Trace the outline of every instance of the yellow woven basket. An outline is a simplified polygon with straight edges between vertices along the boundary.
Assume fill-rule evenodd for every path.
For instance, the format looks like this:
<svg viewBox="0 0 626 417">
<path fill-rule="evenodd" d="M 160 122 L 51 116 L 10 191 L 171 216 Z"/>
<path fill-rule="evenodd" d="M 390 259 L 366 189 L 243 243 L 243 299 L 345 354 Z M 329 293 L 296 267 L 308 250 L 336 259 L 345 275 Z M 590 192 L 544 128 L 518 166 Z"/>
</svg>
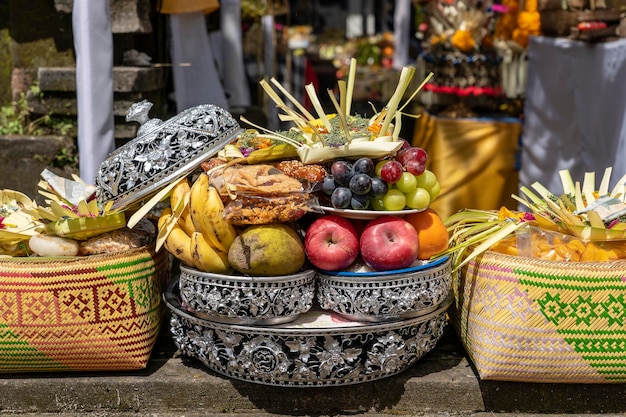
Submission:
<svg viewBox="0 0 626 417">
<path fill-rule="evenodd" d="M 451 319 L 481 379 L 532 382 L 578 383 L 626 383 L 626 261 L 588 263 L 558 262 L 511 256 L 489 251 L 470 262 L 453 279 L 454 303 L 451 310 Z"/>
<path fill-rule="evenodd" d="M 169 276 L 169 259 L 166 251 L 155 252 L 147 247 L 115 254 L 61 259 L 12 258 L 0 259 L 0 372 L 25 372 L 131 370 L 145 368 L 160 328 L 164 311 L 161 299 L 161 288 Z"/>
</svg>

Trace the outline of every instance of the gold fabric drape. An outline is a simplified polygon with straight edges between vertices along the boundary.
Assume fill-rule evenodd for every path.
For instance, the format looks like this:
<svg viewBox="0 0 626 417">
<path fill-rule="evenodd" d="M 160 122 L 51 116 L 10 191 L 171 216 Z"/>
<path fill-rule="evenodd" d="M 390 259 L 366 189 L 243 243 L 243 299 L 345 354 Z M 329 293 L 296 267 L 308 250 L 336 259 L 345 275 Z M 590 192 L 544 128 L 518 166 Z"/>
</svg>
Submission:
<svg viewBox="0 0 626 417">
<path fill-rule="evenodd" d="M 423 111 L 415 126 L 413 141 L 413 145 L 422 147 L 428 152 L 429 158 L 427 166 L 437 177 L 441 187 L 440 196 L 430 205 L 444 219 L 460 210 L 467 208 L 490 210 L 505 206 L 511 209 L 517 209 L 517 202 L 511 198 L 511 194 L 518 194 L 518 174 L 516 166 L 516 156 L 521 129 L 521 123 L 517 121 L 501 121 L 493 119 L 457 119 L 439 118 Z"/>
<path fill-rule="evenodd" d="M 210 13 L 219 9 L 220 5 L 219 0 L 158 0 L 157 10 L 161 13 L 166 14 L 175 14 L 188 13 L 202 11 L 206 14 Z"/>
</svg>

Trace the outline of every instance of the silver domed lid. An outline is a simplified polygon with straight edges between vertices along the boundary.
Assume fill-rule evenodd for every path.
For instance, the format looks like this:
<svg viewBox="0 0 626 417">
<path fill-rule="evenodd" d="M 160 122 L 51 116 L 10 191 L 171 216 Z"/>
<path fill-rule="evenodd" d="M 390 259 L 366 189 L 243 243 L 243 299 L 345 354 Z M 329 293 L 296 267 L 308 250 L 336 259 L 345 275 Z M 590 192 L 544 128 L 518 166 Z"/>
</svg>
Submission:
<svg viewBox="0 0 626 417">
<path fill-rule="evenodd" d="M 96 179 L 96 193 L 98 201 L 102 203 L 113 201 L 112 209 L 122 209 L 143 199 L 149 198 L 172 181 L 192 172 L 203 162 L 215 155 L 226 145 L 234 140 L 243 130 L 229 112 L 215 105 L 207 104 L 190 108 L 165 121 L 158 119 L 149 119 L 148 113 L 153 104 L 145 100 L 132 105 L 127 113 L 126 120 L 141 122 L 136 138 L 112 152 L 100 166 Z"/>
</svg>

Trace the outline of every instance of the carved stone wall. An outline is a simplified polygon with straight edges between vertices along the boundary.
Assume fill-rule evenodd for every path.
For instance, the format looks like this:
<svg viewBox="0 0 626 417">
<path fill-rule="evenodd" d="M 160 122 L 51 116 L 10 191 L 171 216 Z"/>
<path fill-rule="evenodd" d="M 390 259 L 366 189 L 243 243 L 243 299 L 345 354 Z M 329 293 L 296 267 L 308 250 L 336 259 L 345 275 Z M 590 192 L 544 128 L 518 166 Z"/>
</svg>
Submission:
<svg viewBox="0 0 626 417">
<path fill-rule="evenodd" d="M 150 18 L 151 8 L 151 4 L 150 0 L 110 0 L 111 20 L 113 33 L 148 33 L 152 32 L 152 26 Z M 54 5 L 57 11 L 64 13 L 71 13 L 73 5 L 73 0 L 54 0 Z"/>
</svg>

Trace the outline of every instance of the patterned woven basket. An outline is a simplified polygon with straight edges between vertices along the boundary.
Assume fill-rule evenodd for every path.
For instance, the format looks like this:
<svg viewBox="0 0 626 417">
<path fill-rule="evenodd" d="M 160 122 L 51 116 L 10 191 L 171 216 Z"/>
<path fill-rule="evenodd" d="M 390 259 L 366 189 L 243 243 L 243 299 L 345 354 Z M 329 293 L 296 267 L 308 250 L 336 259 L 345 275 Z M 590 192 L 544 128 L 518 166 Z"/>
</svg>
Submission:
<svg viewBox="0 0 626 417">
<path fill-rule="evenodd" d="M 626 261 L 618 261 L 591 263 L 575 263 L 548 261 L 506 255 L 494 252 L 487 252 L 467 264 L 461 273 L 454 276 L 453 289 L 456 298 L 451 311 L 451 319 L 481 379 L 532 382 L 585 383 L 626 383 Z"/>
<path fill-rule="evenodd" d="M 12 258 L 0 259 L 0 372 L 26 372 L 131 370 L 145 368 L 157 337 L 165 310 L 161 298 L 161 288 L 169 276 L 169 259 L 166 251 L 155 252 L 147 247 L 108 255 L 47 260 L 32 258 Z"/>
</svg>

